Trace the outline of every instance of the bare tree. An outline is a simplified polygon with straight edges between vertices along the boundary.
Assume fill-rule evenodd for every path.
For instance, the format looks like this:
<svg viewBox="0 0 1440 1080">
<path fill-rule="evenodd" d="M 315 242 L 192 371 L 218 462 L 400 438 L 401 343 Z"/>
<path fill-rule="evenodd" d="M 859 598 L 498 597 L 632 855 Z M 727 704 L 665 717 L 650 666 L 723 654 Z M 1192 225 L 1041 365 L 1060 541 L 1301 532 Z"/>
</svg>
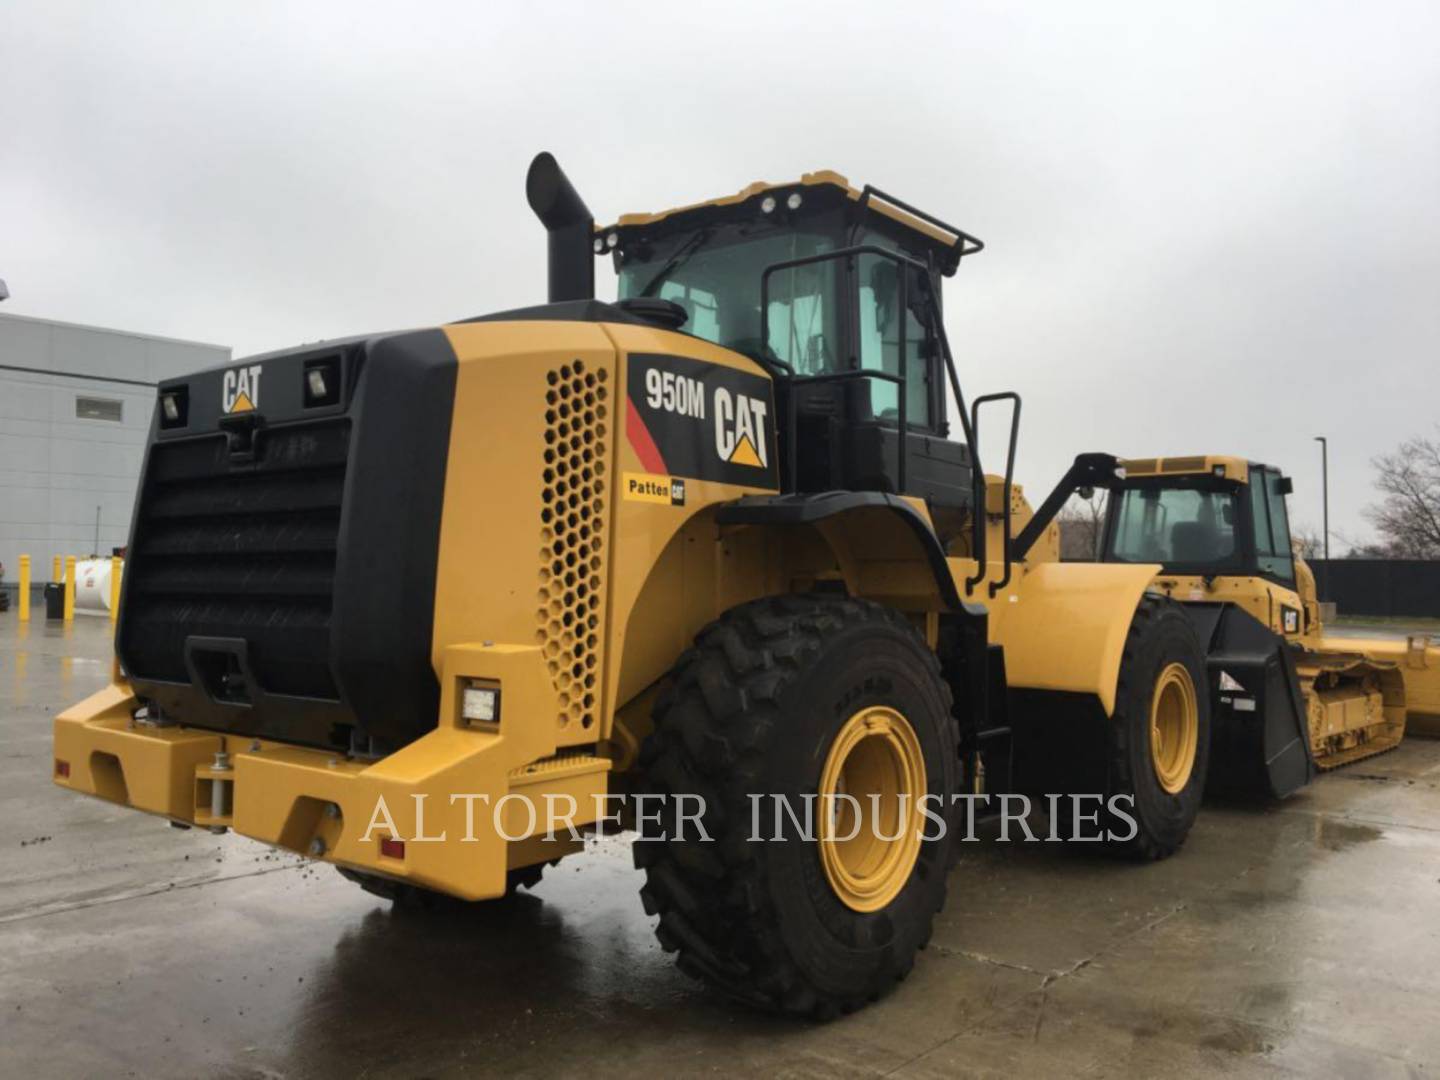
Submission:
<svg viewBox="0 0 1440 1080">
<path fill-rule="evenodd" d="M 1377 471 L 1376 486 L 1382 496 L 1382 501 L 1366 508 L 1366 515 L 1381 535 L 1384 547 L 1397 557 L 1430 558 L 1440 556 L 1440 440 L 1417 436 L 1403 442 L 1395 452 L 1375 459 L 1371 463 Z"/>
<path fill-rule="evenodd" d="M 1088 498 L 1078 494 L 1071 498 L 1057 516 L 1060 527 L 1060 551 L 1062 559 L 1080 561 L 1094 560 L 1099 557 L 1104 525 L 1107 492 L 1100 490 L 1091 490 Z"/>
<path fill-rule="evenodd" d="M 1371 540 L 1362 540 L 1338 529 L 1332 528 L 1332 552 L 1337 559 L 1384 559 L 1404 557 L 1389 544 Z"/>
<path fill-rule="evenodd" d="M 1370 559 L 1368 560 L 1403 558 L 1393 547 L 1372 542 L 1352 545 L 1343 557 L 1347 559 Z"/>
<path fill-rule="evenodd" d="M 1297 524 L 1292 529 L 1292 545 L 1299 556 L 1308 561 L 1324 557 L 1324 544 L 1321 531 L 1309 523 Z"/>
</svg>

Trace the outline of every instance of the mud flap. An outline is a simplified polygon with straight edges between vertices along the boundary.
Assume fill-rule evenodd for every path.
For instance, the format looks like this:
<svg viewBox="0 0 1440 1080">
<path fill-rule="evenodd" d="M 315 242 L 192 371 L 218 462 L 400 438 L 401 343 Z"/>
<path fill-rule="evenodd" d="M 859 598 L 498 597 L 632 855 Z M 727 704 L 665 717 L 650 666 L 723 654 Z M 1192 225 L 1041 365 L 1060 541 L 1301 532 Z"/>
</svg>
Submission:
<svg viewBox="0 0 1440 1080">
<path fill-rule="evenodd" d="M 1282 639 L 1248 613 L 1230 604 L 1184 604 L 1206 648 L 1212 707 L 1212 742 L 1206 791 L 1276 798 L 1284 798 L 1310 782 L 1318 772 L 1310 748 L 1306 712 L 1294 662 Z"/>
</svg>

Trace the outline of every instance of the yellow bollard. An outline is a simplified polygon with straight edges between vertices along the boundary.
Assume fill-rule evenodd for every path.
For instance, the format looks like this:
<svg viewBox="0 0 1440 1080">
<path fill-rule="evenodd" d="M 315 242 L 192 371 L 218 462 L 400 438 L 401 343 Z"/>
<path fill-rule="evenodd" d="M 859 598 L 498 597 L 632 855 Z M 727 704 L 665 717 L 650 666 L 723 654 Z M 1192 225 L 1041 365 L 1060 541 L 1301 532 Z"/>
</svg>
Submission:
<svg viewBox="0 0 1440 1080">
<path fill-rule="evenodd" d="M 109 598 L 110 619 L 113 623 L 117 618 L 121 592 L 121 579 L 123 560 L 118 556 L 112 556 L 111 561 L 110 589 Z"/>
<path fill-rule="evenodd" d="M 54 555 L 52 562 L 52 572 L 50 582 L 60 582 L 62 579 L 62 560 L 60 555 Z"/>
<path fill-rule="evenodd" d="M 76 573 L 76 558 L 72 556 L 65 556 L 65 563 L 63 617 L 64 622 L 72 622 L 74 617 L 75 603 Z"/>
<path fill-rule="evenodd" d="M 31 560 L 29 555 L 22 553 L 19 557 L 18 602 L 18 620 L 22 622 L 28 622 L 30 618 L 30 600 Z"/>
</svg>

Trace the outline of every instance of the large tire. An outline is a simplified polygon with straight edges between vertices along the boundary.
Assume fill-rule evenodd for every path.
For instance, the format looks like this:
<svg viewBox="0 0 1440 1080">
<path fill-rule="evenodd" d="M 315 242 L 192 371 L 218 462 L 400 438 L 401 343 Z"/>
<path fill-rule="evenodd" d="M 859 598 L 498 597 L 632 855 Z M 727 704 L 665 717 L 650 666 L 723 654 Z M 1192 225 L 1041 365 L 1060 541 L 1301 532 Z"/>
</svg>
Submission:
<svg viewBox="0 0 1440 1080">
<path fill-rule="evenodd" d="M 642 747 L 640 761 L 647 791 L 666 796 L 698 795 L 705 801 L 700 821 L 713 842 L 706 843 L 692 827 L 681 836 L 662 837 L 654 822 L 644 823 L 634 847 L 636 865 L 647 874 L 641 894 L 647 913 L 658 916 L 657 938 L 685 972 L 762 1008 L 820 1019 L 851 1010 L 888 992 L 908 974 L 944 901 L 954 839 L 949 795 L 959 787 L 958 734 L 949 692 L 934 655 L 904 616 L 872 602 L 810 594 L 763 599 L 737 607 L 706 628 L 676 666 L 654 709 L 654 730 Z M 900 716 L 912 734 L 912 776 L 920 777 L 946 827 L 927 820 L 922 839 L 897 857 L 887 888 L 862 901 L 836 883 L 836 846 L 804 840 L 782 825 L 782 841 L 754 842 L 750 795 L 785 795 L 799 811 L 805 794 L 814 795 L 845 746 L 858 718 Z M 760 835 L 773 835 L 774 819 L 768 806 L 760 816 Z"/>
<path fill-rule="evenodd" d="M 1115 853 L 1140 860 L 1165 859 L 1182 846 L 1198 814 L 1205 785 L 1211 741 L 1211 714 L 1204 653 L 1191 621 L 1177 602 L 1148 594 L 1141 601 L 1132 620 L 1121 660 L 1114 713 L 1108 727 L 1108 788 L 1111 799 L 1118 795 L 1134 799 L 1128 812 L 1135 826 L 1111 813 L 1101 813 L 1100 824 L 1113 836 L 1134 835 L 1124 840 L 1112 840 L 1108 846 Z M 1179 719 L 1180 732 L 1170 723 L 1177 706 L 1185 715 Z"/>
</svg>

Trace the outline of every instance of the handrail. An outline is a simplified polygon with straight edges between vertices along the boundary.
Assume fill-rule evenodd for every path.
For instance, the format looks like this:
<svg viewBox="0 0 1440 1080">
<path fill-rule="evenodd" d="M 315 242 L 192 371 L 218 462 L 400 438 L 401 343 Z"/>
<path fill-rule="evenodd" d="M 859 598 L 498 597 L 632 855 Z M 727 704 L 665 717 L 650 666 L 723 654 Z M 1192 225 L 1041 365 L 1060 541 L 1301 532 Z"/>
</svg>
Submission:
<svg viewBox="0 0 1440 1080">
<path fill-rule="evenodd" d="M 1012 573 L 1012 484 L 1022 402 L 1019 393 L 1008 391 L 980 396 L 971 405 L 971 430 L 978 439 L 980 409 L 982 405 L 1003 400 L 1012 400 L 1013 406 L 1006 464 L 1002 487 L 1002 541 L 1003 572 L 1000 581 L 990 583 L 988 592 L 991 599 L 1010 582 Z M 974 509 L 974 519 L 980 525 L 976 575 L 966 578 L 966 593 L 970 592 L 988 575 L 987 540 L 984 520 L 989 512 L 983 497 Z M 984 474 L 980 471 L 981 482 L 984 486 Z"/>
<path fill-rule="evenodd" d="M 943 318 L 937 305 L 931 305 L 933 320 L 932 329 L 940 343 L 948 379 L 970 455 L 972 472 L 972 553 L 983 553 L 985 548 L 985 529 L 982 515 L 985 491 L 984 474 L 978 442 L 959 382 L 958 375 Z M 932 268 L 928 278 L 932 292 L 938 295 L 939 283 Z"/>
<path fill-rule="evenodd" d="M 786 476 L 783 489 L 798 491 L 797 418 L 798 408 L 793 386 L 800 381 L 838 381 L 842 379 L 877 378 L 896 383 L 899 388 L 897 463 L 899 493 L 904 494 L 906 443 L 908 433 L 907 398 L 903 349 L 909 284 L 907 274 L 901 273 L 901 357 L 899 377 L 880 371 L 855 370 L 827 375 L 803 377 L 796 375 L 792 367 L 777 358 L 766 358 L 766 365 L 784 368 L 787 396 L 786 419 Z M 954 357 L 938 302 L 927 305 L 931 331 L 939 343 L 946 374 L 969 452 L 972 471 L 972 553 L 979 553 L 982 568 L 986 543 L 984 515 L 985 489 L 984 473 L 976 431 L 961 388 Z M 761 272 L 761 347 L 769 348 L 769 277 L 776 271 L 871 253 L 924 273 L 932 298 L 940 295 L 939 275 L 933 261 L 928 264 L 873 244 L 861 244 L 771 264 Z M 919 215 L 973 243 L 972 249 L 961 249 L 961 255 L 981 251 L 984 243 L 928 215 Z M 1012 429 L 1010 461 L 1006 472 L 1013 477 L 1013 461 L 1016 432 Z M 873 193 L 912 213 L 912 208 L 871 188 Z M 847 295 L 846 303 L 853 318 L 855 310 L 854 298 Z M 857 321 L 852 338 L 859 337 Z M 1018 427 L 1018 411 L 1012 422 Z"/>
<path fill-rule="evenodd" d="M 873 186 L 867 184 L 862 191 L 859 200 L 859 207 L 865 208 L 872 198 L 878 198 L 919 220 L 956 236 L 956 242 L 950 246 L 955 253 L 955 262 L 957 266 L 960 260 L 969 255 L 976 254 L 985 249 L 984 242 L 960 229 L 931 214 L 901 200 Z"/>
<path fill-rule="evenodd" d="M 860 368 L 811 376 L 798 376 L 789 364 L 786 410 L 786 454 L 787 490 L 798 491 L 797 431 L 798 408 L 795 384 L 802 382 L 811 383 L 879 379 L 897 384 L 897 494 L 904 494 L 906 486 L 906 443 L 908 436 L 908 392 L 905 356 L 909 279 L 908 273 L 898 274 L 900 286 L 899 314 L 898 374 Z M 779 271 L 845 258 L 848 270 L 853 271 L 855 258 L 868 254 L 925 272 L 929 269 L 917 260 L 874 244 L 860 244 L 770 264 L 761 272 L 761 345 L 769 348 L 769 287 L 771 274 Z M 846 308 L 852 324 L 850 338 L 852 342 L 858 340 L 858 312 L 847 290 Z M 851 365 L 858 365 L 858 357 L 851 356 Z"/>
</svg>

